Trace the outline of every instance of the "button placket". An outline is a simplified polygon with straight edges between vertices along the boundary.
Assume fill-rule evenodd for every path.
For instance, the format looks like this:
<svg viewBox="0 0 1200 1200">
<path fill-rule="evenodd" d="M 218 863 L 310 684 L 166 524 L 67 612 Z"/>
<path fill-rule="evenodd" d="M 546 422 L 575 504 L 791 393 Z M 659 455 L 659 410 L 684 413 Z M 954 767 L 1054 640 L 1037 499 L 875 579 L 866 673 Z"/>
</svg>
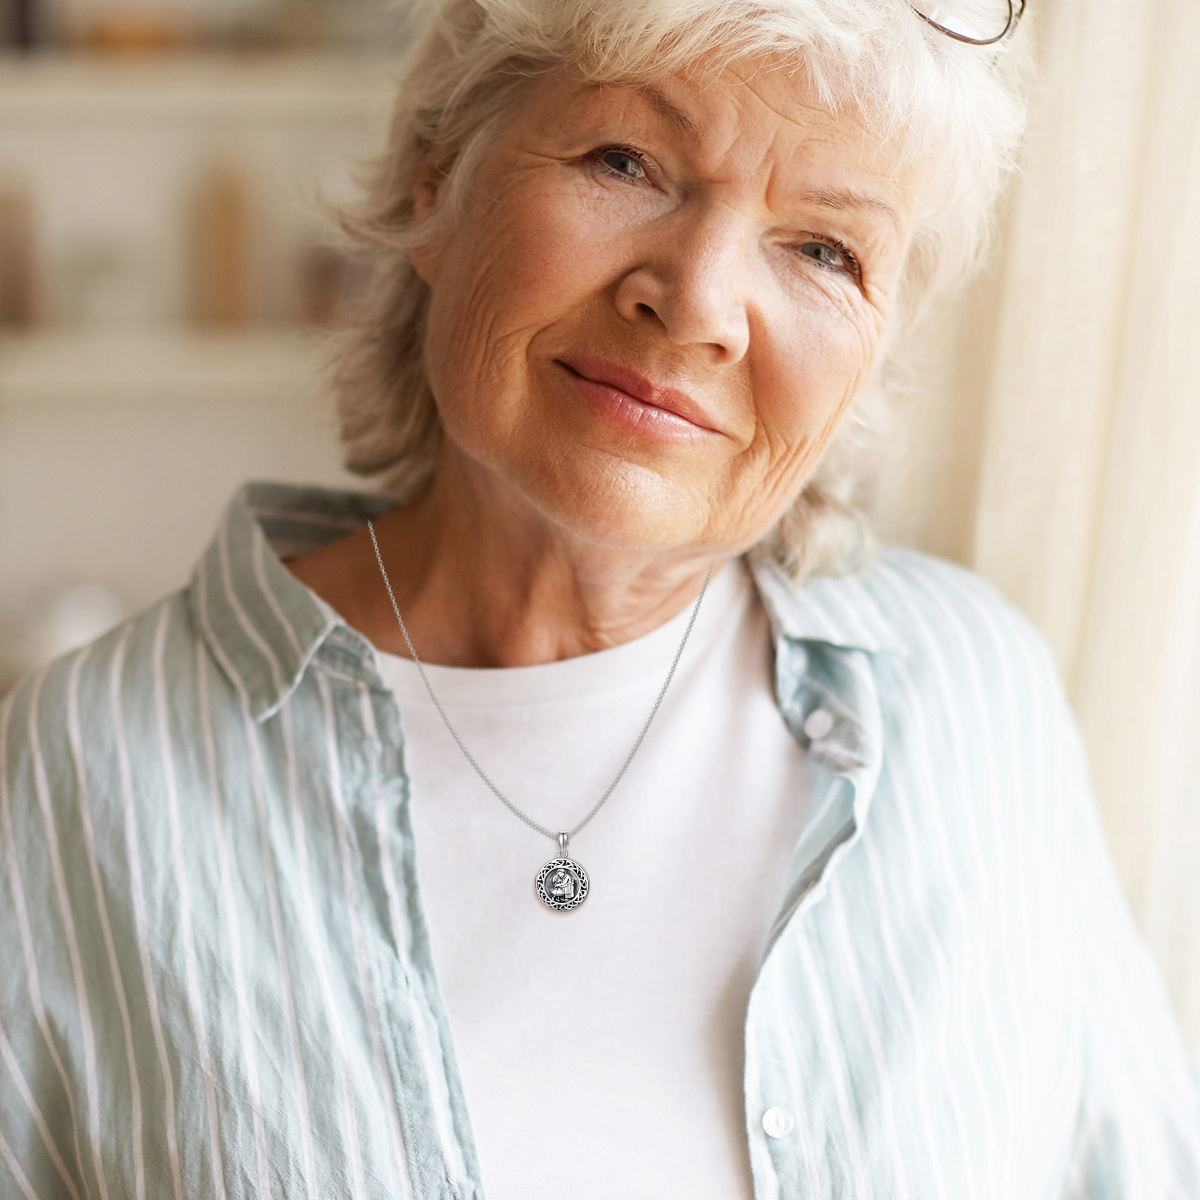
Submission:
<svg viewBox="0 0 1200 1200">
<path fill-rule="evenodd" d="M 392 943 L 399 956 L 386 965 L 405 982 L 401 1012 L 392 1040 L 397 1044 L 398 1092 L 411 1096 L 414 1107 L 428 1109 L 437 1128 L 436 1138 L 427 1138 L 428 1129 L 413 1130 L 415 1155 L 409 1170 L 424 1188 L 437 1187 L 436 1195 L 450 1200 L 480 1200 L 482 1193 L 477 1152 L 445 1006 L 429 949 L 429 935 L 421 901 L 409 800 L 410 780 L 406 763 L 404 736 L 395 695 L 381 681 L 366 695 L 371 711 L 371 732 L 379 749 L 378 768 L 398 791 L 389 824 L 397 845 L 393 859 L 399 927 Z"/>
</svg>

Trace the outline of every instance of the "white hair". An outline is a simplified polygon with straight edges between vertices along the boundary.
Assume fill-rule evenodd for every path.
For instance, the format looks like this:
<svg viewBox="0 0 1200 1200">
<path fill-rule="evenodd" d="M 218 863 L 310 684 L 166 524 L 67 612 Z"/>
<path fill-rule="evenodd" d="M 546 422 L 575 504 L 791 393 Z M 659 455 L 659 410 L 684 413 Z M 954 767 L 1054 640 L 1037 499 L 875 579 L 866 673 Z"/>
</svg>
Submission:
<svg viewBox="0 0 1200 1200">
<path fill-rule="evenodd" d="M 433 473 L 442 430 L 423 360 L 429 289 L 410 266 L 411 247 L 451 235 L 475 170 L 533 80 L 568 66 L 588 82 L 647 81 L 703 64 L 716 68 L 763 57 L 795 66 L 822 105 L 834 113 L 849 110 L 902 164 L 921 162 L 936 181 L 918 218 L 876 363 L 815 472 L 763 543 L 798 578 L 812 572 L 850 569 L 864 558 L 872 541 L 853 499 L 898 394 L 911 386 L 905 355 L 912 329 L 937 297 L 952 293 L 978 265 L 991 241 L 993 205 L 1015 160 L 1024 123 L 1028 54 L 1019 35 L 987 48 L 963 44 L 930 27 L 905 0 L 410 0 L 410 47 L 401 64 L 387 148 L 366 166 L 359 202 L 341 214 L 342 226 L 371 268 L 372 281 L 337 344 L 334 378 L 346 466 L 396 495 L 410 493 Z M 414 220 L 415 175 L 433 146 L 451 156 L 440 189 L 445 198 L 433 223 Z"/>
</svg>

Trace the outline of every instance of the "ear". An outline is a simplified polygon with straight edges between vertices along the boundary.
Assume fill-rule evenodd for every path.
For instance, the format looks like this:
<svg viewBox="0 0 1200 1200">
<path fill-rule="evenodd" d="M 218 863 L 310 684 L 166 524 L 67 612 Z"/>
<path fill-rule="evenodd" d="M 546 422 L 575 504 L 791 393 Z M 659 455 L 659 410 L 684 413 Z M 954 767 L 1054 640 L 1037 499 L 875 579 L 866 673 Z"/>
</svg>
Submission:
<svg viewBox="0 0 1200 1200">
<path fill-rule="evenodd" d="M 414 214 L 418 222 L 423 222 L 436 211 L 443 181 L 452 164 L 454 155 L 448 146 L 441 145 L 428 146 L 414 175 L 413 186 Z"/>
<path fill-rule="evenodd" d="M 443 195 L 443 184 L 453 157 L 446 146 L 433 146 L 428 149 L 414 176 L 412 190 L 414 223 L 419 226 L 435 218 Z M 418 275 L 431 287 L 437 272 L 437 263 L 440 256 L 434 246 L 427 241 L 411 249 L 409 257 Z"/>
</svg>

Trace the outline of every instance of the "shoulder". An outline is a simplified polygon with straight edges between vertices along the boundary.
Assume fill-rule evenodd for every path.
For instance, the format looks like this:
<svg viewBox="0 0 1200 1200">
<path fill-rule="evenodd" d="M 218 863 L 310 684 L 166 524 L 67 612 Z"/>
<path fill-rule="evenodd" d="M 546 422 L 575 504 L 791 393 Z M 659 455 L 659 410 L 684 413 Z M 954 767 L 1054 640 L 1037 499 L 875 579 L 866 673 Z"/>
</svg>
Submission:
<svg viewBox="0 0 1200 1200">
<path fill-rule="evenodd" d="M 15 836 L 31 817 L 34 832 L 57 814 L 69 825 L 79 791 L 88 787 L 96 804 L 103 805 L 123 771 L 134 773 L 155 739 L 162 698 L 169 688 L 174 694 L 182 677 L 194 670 L 196 640 L 183 592 L 175 592 L 123 622 L 93 642 L 64 655 L 19 682 L 0 703 L 0 787 Z"/>
<path fill-rule="evenodd" d="M 960 565 L 912 549 L 891 546 L 857 580 L 865 601 L 875 607 L 892 643 L 915 672 L 942 674 L 950 687 L 974 686 L 989 692 L 1006 685 L 1028 694 L 1031 689 L 1048 699 L 1061 691 L 1058 672 L 1045 640 L 1029 619 L 985 579 Z"/>
<path fill-rule="evenodd" d="M 1037 821 L 1047 819 L 1058 807 L 1056 798 L 1064 787 L 1086 788 L 1086 768 L 1076 722 L 1051 651 L 1039 631 L 998 589 L 970 570 L 935 557 L 904 548 L 888 548 L 861 578 L 861 586 L 885 618 L 897 653 L 876 655 L 873 662 L 884 719 L 898 742 L 925 755 L 941 775 L 977 797 L 991 796 L 1007 808 L 1015 807 Z"/>
<path fill-rule="evenodd" d="M 867 661 L 885 715 L 912 734 L 922 727 L 928 737 L 979 740 L 996 747 L 998 739 L 1023 741 L 1052 729 L 1067 734 L 1072 723 L 1055 662 L 1041 634 L 994 586 L 965 568 L 930 555 L 902 547 L 886 547 L 864 570 L 848 575 L 815 577 L 798 586 L 784 584 L 777 573 L 762 572 L 763 593 L 782 633 L 801 643 L 868 652 Z"/>
<path fill-rule="evenodd" d="M 100 1027 L 115 1019 L 110 982 L 116 972 L 130 969 L 129 948 L 139 944 L 139 861 L 150 878 L 167 879 L 172 847 L 167 782 L 168 746 L 184 747 L 195 717 L 186 689 L 195 672 L 197 640 L 181 593 L 176 592 L 89 644 L 63 656 L 18 683 L 0 704 L 0 947 L 36 968 L 36 978 L 23 971 L 0 971 L 0 1018 L 22 1038 L 30 1032 L 30 997 L 45 1006 L 45 1017 L 75 1051 L 81 1035 L 82 995 Z"/>
<path fill-rule="evenodd" d="M 859 571 L 845 574 L 813 576 L 798 584 L 785 576 L 780 566 L 765 555 L 750 560 L 759 592 L 770 614 L 775 632 L 799 642 L 878 652 L 881 661 L 891 655 L 934 666 L 987 669 L 1002 660 L 1040 686 L 1052 686 L 1058 677 L 1046 643 L 1028 619 L 991 584 L 962 566 L 910 548 L 887 546 Z"/>
</svg>

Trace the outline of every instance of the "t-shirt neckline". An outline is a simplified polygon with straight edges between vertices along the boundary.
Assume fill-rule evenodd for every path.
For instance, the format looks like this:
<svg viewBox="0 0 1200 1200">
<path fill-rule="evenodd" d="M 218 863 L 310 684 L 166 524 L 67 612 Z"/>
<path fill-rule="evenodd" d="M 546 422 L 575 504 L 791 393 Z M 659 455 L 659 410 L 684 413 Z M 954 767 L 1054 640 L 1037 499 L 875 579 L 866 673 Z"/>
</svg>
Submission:
<svg viewBox="0 0 1200 1200">
<path fill-rule="evenodd" d="M 446 706 L 491 706 L 533 704 L 581 698 L 643 682 L 648 675 L 666 676 L 692 613 L 692 604 L 655 629 L 631 641 L 599 651 L 551 663 L 505 668 L 472 668 L 425 665 L 425 671 L 439 700 Z M 739 621 L 753 596 L 753 583 L 745 562 L 740 557 L 720 565 L 711 580 L 680 663 L 679 673 L 708 650 L 720 632 Z M 377 651 L 381 673 L 401 704 L 432 704 L 412 659 Z"/>
</svg>

